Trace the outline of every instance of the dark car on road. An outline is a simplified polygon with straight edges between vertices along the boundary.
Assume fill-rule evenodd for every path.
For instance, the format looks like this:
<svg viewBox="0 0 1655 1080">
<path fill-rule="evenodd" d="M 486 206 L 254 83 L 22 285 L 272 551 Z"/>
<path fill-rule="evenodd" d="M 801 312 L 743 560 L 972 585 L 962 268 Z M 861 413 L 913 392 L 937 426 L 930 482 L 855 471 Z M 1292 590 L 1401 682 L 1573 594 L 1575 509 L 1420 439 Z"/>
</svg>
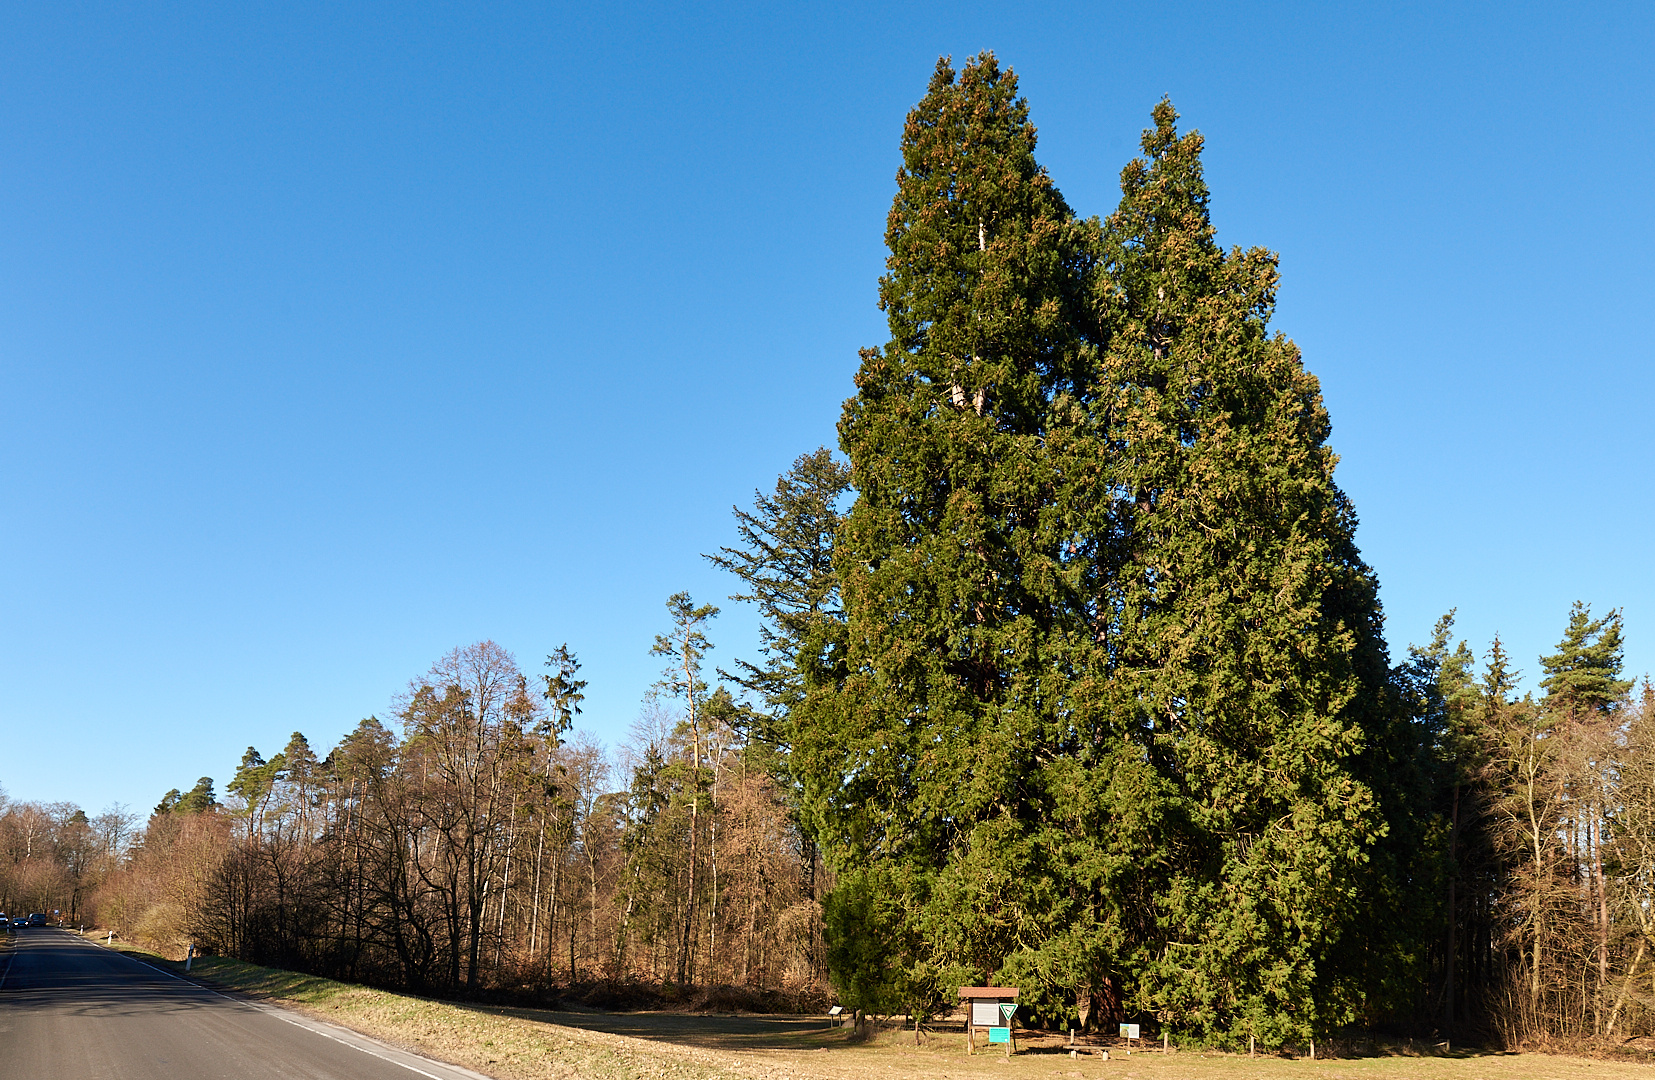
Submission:
<svg viewBox="0 0 1655 1080">
<path fill-rule="evenodd" d="M 28 916 L 27 925 L 31 927 L 42 927 L 46 926 L 46 916 L 42 913 L 32 913 Z"/>
</svg>

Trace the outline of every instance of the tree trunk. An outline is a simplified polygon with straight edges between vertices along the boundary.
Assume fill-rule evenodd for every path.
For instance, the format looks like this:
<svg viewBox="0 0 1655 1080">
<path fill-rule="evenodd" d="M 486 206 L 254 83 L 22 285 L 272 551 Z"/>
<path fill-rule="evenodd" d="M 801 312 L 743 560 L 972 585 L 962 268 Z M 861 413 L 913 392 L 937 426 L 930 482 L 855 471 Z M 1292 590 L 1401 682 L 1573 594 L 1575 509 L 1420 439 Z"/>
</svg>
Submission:
<svg viewBox="0 0 1655 1080">
<path fill-rule="evenodd" d="M 518 798 L 514 793 L 507 834 L 507 845 L 497 915 L 497 945 L 495 967 L 497 973 L 502 963 L 504 944 L 504 923 L 509 891 L 512 856 L 515 849 L 515 824 Z"/>
<path fill-rule="evenodd" d="M 1456 890 L 1459 871 L 1457 860 L 1457 840 L 1459 824 L 1459 799 L 1460 785 L 1457 779 L 1453 786 L 1451 813 L 1450 850 L 1447 908 L 1448 916 L 1445 965 L 1444 1030 L 1447 1037 L 1452 1037 L 1455 1014 L 1455 981 L 1457 958 L 1457 903 Z"/>
<path fill-rule="evenodd" d="M 1603 819 L 1600 813 L 1595 821 L 1595 840 L 1593 846 L 1593 874 L 1597 897 L 1596 921 L 1598 925 L 1597 960 L 1599 1014 L 1601 1015 L 1602 1000 L 1608 985 L 1608 952 L 1609 918 L 1602 855 L 1602 837 Z"/>
<path fill-rule="evenodd" d="M 542 814 L 538 839 L 532 890 L 532 904 L 529 951 L 529 962 L 531 966 L 538 954 L 539 928 L 539 916 L 541 896 L 541 884 L 545 836 L 547 824 Z"/>
<path fill-rule="evenodd" d="M 692 756 L 690 826 L 689 870 L 678 964 L 678 983 L 683 986 L 694 979 L 696 893 L 699 851 L 699 780 L 701 764 L 701 735 L 695 695 L 695 673 L 692 669 L 689 648 L 684 648 L 685 685 L 691 688 L 686 693 L 692 736 Z"/>
<path fill-rule="evenodd" d="M 1605 1035 L 1613 1036 L 1621 1009 L 1625 1001 L 1638 967 L 1645 953 L 1648 938 L 1640 938 L 1637 951 L 1628 969 L 1623 983 L 1612 1008 L 1604 1031 Z"/>
</svg>

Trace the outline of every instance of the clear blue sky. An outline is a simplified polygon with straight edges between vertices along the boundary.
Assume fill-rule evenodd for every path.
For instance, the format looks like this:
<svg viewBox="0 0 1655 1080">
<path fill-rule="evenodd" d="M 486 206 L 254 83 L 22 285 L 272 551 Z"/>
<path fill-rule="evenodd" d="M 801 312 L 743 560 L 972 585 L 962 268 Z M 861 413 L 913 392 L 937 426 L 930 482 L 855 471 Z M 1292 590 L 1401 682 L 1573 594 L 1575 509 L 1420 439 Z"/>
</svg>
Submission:
<svg viewBox="0 0 1655 1080">
<path fill-rule="evenodd" d="M 1626 611 L 1631 671 L 1655 668 L 1651 400 L 1655 22 L 1648 5 L 778 5 L 54 4 L 6 5 L 0 54 L 0 782 L 13 797 L 150 807 L 167 788 L 230 775 L 248 743 L 270 754 L 297 728 L 323 749 L 452 646 L 493 637 L 531 668 L 567 640 L 591 680 L 584 725 L 611 744 L 622 738 L 658 665 L 646 653 L 673 590 L 715 600 L 732 590 L 698 555 L 731 539 L 730 508 L 833 433 L 860 347 L 885 340 L 874 294 L 903 113 L 919 98 L 937 56 L 992 48 L 1019 73 L 1041 133 L 1040 158 L 1078 211 L 1107 214 L 1152 104 L 1166 94 L 1204 135 L 1220 241 L 1279 250 L 1285 279 L 1276 326 L 1299 342 L 1323 384 L 1365 554 L 1380 576 L 1395 654 L 1451 606 L 1479 652 L 1498 630 L 1531 676 L 1576 598 Z M 721 662 L 751 651 L 752 618 L 730 605 L 713 632 Z"/>
</svg>

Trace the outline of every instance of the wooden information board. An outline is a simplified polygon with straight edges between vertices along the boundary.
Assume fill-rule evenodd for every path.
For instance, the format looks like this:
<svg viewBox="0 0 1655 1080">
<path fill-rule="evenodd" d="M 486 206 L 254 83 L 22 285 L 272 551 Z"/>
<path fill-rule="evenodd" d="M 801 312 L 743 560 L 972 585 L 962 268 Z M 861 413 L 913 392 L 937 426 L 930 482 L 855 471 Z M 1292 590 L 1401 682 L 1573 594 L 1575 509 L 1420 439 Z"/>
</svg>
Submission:
<svg viewBox="0 0 1655 1080">
<path fill-rule="evenodd" d="M 979 1030 L 986 1031 L 989 1044 L 1006 1044 L 1008 1056 L 1016 1050 L 1013 1024 L 1020 990 L 1014 987 L 981 987 L 959 987 L 959 998 L 967 1003 L 967 1018 L 966 1029 L 968 1054 L 976 1051 L 976 1035 Z"/>
</svg>

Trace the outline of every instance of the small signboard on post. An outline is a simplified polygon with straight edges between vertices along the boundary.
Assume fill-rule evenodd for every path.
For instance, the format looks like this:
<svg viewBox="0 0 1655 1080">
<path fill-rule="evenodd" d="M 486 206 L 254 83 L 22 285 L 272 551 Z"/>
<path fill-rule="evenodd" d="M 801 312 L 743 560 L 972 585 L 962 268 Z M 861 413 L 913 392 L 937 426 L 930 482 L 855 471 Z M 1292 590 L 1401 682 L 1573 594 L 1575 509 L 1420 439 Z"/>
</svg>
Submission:
<svg viewBox="0 0 1655 1080">
<path fill-rule="evenodd" d="M 1013 1025 L 1020 989 L 1013 987 L 990 987 L 959 987 L 959 998 L 967 1004 L 967 1020 L 966 1029 L 968 1054 L 975 1052 L 977 1031 L 986 1030 L 989 1044 L 1006 1044 L 1008 1056 L 1016 1051 Z"/>
</svg>

